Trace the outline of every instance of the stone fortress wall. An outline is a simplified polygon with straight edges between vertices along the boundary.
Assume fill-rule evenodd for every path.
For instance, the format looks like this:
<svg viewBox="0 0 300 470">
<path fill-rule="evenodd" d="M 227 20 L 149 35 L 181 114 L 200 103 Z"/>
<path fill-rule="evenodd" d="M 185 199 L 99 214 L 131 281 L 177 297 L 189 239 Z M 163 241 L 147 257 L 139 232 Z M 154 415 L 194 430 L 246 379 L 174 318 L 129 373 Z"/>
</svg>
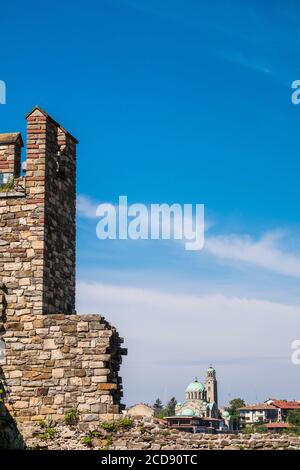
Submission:
<svg viewBox="0 0 300 470">
<path fill-rule="evenodd" d="M 182 451 L 190 450 L 194 453 L 211 450 L 249 451 L 258 450 L 300 450 L 300 436 L 267 433 L 261 434 L 194 434 L 168 428 L 161 420 L 148 418 L 144 419 L 135 419 L 130 427 L 120 427 L 112 431 L 106 431 L 98 427 L 96 432 L 92 436 L 75 426 L 70 427 L 64 424 L 59 424 L 54 428 L 55 432 L 54 438 L 41 438 L 40 434 L 42 430 L 35 423 L 26 429 L 26 440 L 29 447 L 35 449 L 62 450 L 100 450 L 123 451 L 134 450 L 171 452 L 175 450 Z"/>
<path fill-rule="evenodd" d="M 76 139 L 39 107 L 35 107 L 27 116 L 26 176 L 20 176 L 21 150 L 23 143 L 20 133 L 0 134 L 0 177 L 7 182 L 0 191 L 0 338 L 5 344 L 5 357 L 1 357 L 1 379 L 5 389 L 5 406 L 18 424 L 40 420 L 50 416 L 61 421 L 68 410 L 77 409 L 81 423 L 96 424 L 101 419 L 118 415 L 121 409 L 122 385 L 118 374 L 122 358 L 126 352 L 117 331 L 100 315 L 75 315 L 76 200 Z"/>
</svg>

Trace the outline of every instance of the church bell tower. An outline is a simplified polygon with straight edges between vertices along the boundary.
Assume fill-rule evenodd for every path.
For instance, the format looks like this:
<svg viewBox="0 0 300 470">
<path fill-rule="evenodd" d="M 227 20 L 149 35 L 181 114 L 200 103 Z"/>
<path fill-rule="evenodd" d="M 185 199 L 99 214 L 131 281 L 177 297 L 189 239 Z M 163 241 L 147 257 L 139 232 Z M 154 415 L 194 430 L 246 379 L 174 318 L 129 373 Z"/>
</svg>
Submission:
<svg viewBox="0 0 300 470">
<path fill-rule="evenodd" d="M 210 404 L 214 402 L 218 405 L 218 399 L 217 384 L 216 373 L 215 369 L 211 366 L 207 369 L 207 373 L 205 383 L 205 387 L 207 396 L 207 400 Z"/>
</svg>

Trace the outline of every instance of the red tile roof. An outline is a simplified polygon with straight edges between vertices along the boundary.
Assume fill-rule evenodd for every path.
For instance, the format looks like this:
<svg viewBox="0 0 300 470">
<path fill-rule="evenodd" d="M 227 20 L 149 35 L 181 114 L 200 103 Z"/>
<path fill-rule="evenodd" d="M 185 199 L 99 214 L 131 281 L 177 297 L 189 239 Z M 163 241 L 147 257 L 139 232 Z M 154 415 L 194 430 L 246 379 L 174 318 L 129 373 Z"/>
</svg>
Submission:
<svg viewBox="0 0 300 470">
<path fill-rule="evenodd" d="M 292 426 L 288 423 L 278 422 L 274 422 L 270 423 L 267 423 L 265 426 L 269 429 L 278 429 L 285 428 L 289 428 Z"/>
<path fill-rule="evenodd" d="M 299 409 L 300 411 L 300 403 L 295 401 L 276 400 L 274 400 L 273 402 L 272 400 L 272 405 L 273 405 L 278 408 L 285 409 Z"/>
</svg>

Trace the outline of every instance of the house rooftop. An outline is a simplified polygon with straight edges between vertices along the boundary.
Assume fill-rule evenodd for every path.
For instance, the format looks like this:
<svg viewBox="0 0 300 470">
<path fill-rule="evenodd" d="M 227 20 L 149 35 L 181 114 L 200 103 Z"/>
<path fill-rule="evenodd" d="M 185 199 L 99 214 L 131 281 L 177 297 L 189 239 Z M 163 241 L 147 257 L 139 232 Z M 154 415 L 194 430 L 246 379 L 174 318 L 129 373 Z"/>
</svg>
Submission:
<svg viewBox="0 0 300 470">
<path fill-rule="evenodd" d="M 213 418 L 197 416 L 186 416 L 176 415 L 174 416 L 168 416 L 163 419 L 168 420 L 170 419 L 175 420 L 187 420 L 185 419 L 194 420 L 199 420 L 209 422 L 219 422 L 223 420 L 218 418 Z"/>
<path fill-rule="evenodd" d="M 248 411 L 255 410 L 262 410 L 273 409 L 277 409 L 277 407 L 273 405 L 265 403 L 257 403 L 259 404 L 247 405 L 243 407 L 239 408 L 239 410 L 250 410 Z"/>
<path fill-rule="evenodd" d="M 153 409 L 153 407 L 146 403 L 141 402 L 134 404 L 127 408 L 128 410 L 138 406 L 143 406 L 147 407 L 151 409 Z"/>
<path fill-rule="evenodd" d="M 272 403 L 276 408 L 287 409 L 299 409 L 300 411 L 300 403 L 296 401 L 277 400 L 273 400 Z"/>
<path fill-rule="evenodd" d="M 279 422 L 271 422 L 273 423 L 268 423 L 264 425 L 269 429 L 286 429 L 292 427 L 289 423 Z"/>
</svg>

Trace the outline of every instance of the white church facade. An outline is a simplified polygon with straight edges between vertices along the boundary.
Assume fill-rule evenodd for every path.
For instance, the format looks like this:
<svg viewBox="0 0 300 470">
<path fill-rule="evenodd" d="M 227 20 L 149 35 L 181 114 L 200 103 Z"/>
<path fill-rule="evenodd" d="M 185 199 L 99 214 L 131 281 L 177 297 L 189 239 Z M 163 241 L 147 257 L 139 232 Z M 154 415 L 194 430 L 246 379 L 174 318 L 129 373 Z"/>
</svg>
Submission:
<svg viewBox="0 0 300 470">
<path fill-rule="evenodd" d="M 204 418 L 219 418 L 218 401 L 218 397 L 216 373 L 214 368 L 210 366 L 207 370 L 204 385 L 196 379 L 190 384 L 188 386 L 185 392 L 185 399 L 183 402 L 179 402 L 176 406 L 175 413 L 176 416 L 184 416 L 188 417 L 197 416 Z"/>
</svg>

